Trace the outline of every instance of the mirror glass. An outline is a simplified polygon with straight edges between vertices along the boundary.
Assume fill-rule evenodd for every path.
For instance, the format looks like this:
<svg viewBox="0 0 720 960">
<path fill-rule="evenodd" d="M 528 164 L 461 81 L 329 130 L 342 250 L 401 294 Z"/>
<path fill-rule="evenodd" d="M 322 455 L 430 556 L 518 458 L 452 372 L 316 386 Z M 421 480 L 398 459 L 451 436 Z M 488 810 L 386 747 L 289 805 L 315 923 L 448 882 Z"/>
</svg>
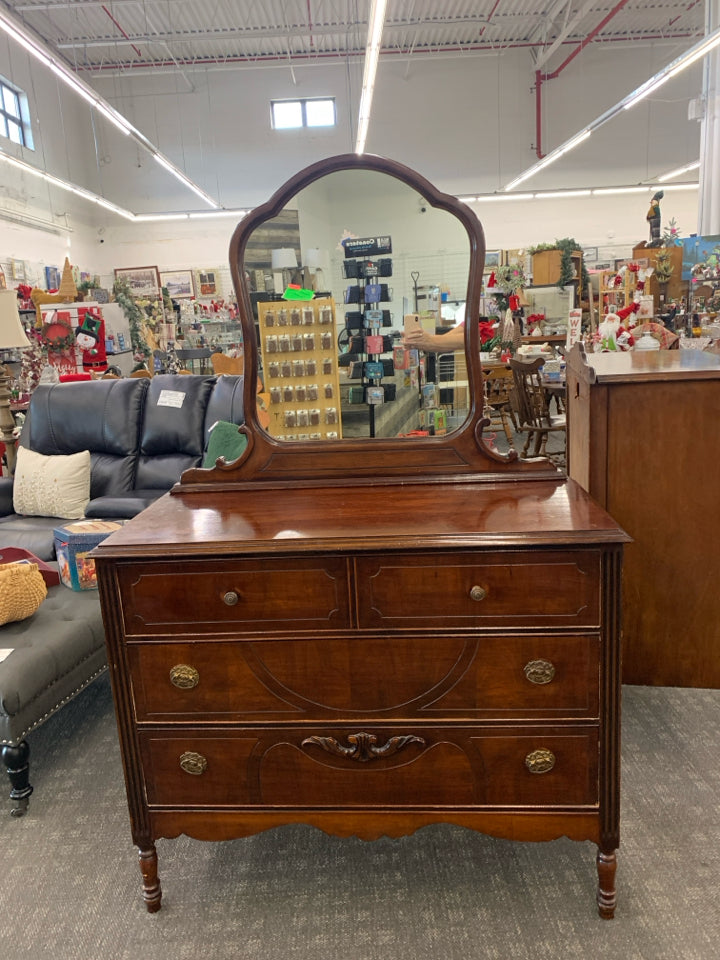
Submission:
<svg viewBox="0 0 720 960">
<path fill-rule="evenodd" d="M 245 247 L 241 268 L 253 308 L 261 382 L 261 423 L 276 441 L 297 441 L 444 435 L 459 428 L 468 417 L 469 401 L 464 351 L 422 355 L 403 349 L 402 336 L 406 317 L 413 315 L 430 332 L 450 329 L 463 319 L 470 264 L 470 241 L 464 225 L 451 213 L 435 208 L 410 186 L 376 170 L 350 169 L 329 173 L 299 191 L 278 215 L 255 228 Z M 282 299 L 281 294 L 302 297 L 305 290 L 313 291 L 313 299 Z"/>
</svg>

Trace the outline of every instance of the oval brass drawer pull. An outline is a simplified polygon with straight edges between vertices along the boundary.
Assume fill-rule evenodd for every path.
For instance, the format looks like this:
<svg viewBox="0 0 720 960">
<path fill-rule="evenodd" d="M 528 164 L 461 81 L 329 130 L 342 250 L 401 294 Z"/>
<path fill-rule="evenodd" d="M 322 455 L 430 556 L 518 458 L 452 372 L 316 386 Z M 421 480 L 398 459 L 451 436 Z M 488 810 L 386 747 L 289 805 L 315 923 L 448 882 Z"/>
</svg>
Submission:
<svg viewBox="0 0 720 960">
<path fill-rule="evenodd" d="M 191 689 L 198 685 L 200 677 L 199 673 L 197 669 L 187 664 L 176 664 L 171 669 L 169 674 L 171 683 L 179 689 Z"/>
<path fill-rule="evenodd" d="M 546 773 L 552 770 L 556 761 L 555 755 L 549 750 L 545 748 L 540 748 L 528 754 L 525 759 L 525 764 L 528 770 L 534 774 L 541 774 Z"/>
<path fill-rule="evenodd" d="M 207 758 L 197 752 L 187 751 L 180 756 L 179 763 L 182 770 L 188 774 L 197 776 L 201 775 L 205 772 L 208 763 Z"/>
<path fill-rule="evenodd" d="M 528 662 L 523 669 L 527 680 L 532 683 L 540 685 L 549 683 L 554 679 L 555 673 L 555 668 L 552 662 L 543 659 L 539 659 Z"/>
<path fill-rule="evenodd" d="M 224 594 L 223 599 L 224 603 L 229 606 L 233 606 L 237 604 L 239 600 L 239 596 L 237 592 L 233 591 L 229 591 Z"/>
<path fill-rule="evenodd" d="M 474 585 L 471 589 L 469 593 L 470 598 L 474 601 L 481 601 L 487 597 L 487 590 L 482 587 L 478 585 Z"/>
</svg>

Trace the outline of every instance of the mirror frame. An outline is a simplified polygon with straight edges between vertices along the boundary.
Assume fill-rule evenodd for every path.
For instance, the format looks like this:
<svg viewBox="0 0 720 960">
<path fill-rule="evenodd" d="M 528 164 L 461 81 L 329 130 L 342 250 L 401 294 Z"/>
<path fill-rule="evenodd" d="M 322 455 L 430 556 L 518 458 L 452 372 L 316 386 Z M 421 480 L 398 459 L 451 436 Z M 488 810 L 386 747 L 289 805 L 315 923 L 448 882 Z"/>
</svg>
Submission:
<svg viewBox="0 0 720 960">
<path fill-rule="evenodd" d="M 428 180 L 406 166 L 389 159 L 373 155 L 344 154 L 316 162 L 289 179 L 272 197 L 241 220 L 231 238 L 229 260 L 243 332 L 245 366 L 244 398 L 245 424 L 240 428 L 249 442 L 241 457 L 229 463 L 220 458 L 212 469 L 193 468 L 184 473 L 180 485 L 183 491 L 208 484 L 222 484 L 232 488 L 245 481 L 292 482 L 338 482 L 349 479 L 358 482 L 406 481 L 459 476 L 498 479 L 525 474 L 557 476 L 557 469 L 547 460 L 519 461 L 515 450 L 506 455 L 492 451 L 483 441 L 482 432 L 489 421 L 483 418 L 483 382 L 478 323 L 465 324 L 465 338 L 470 406 L 466 421 L 453 431 L 441 437 L 401 438 L 353 438 L 288 442 L 275 439 L 261 427 L 257 414 L 258 348 L 250 294 L 243 265 L 246 247 L 255 229 L 278 214 L 304 188 L 331 173 L 356 169 L 383 173 L 403 183 L 423 197 L 432 207 L 449 212 L 464 226 L 471 247 L 466 301 L 466 317 L 478 316 L 485 256 L 485 240 L 481 223 L 472 210 L 454 197 L 437 190 Z"/>
</svg>

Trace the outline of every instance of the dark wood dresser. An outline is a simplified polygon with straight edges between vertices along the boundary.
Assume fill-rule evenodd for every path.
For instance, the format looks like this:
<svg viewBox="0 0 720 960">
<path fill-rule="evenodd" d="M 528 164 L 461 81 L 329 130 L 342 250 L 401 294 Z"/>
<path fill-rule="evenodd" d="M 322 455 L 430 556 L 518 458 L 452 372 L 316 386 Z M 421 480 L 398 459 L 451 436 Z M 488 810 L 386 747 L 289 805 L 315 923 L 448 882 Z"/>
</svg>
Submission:
<svg viewBox="0 0 720 960">
<path fill-rule="evenodd" d="M 185 834 L 208 841 L 241 836 L 281 824 L 303 822 L 340 835 L 400 836 L 432 822 L 450 822 L 511 839 L 548 840 L 562 836 L 598 843 L 599 903 L 602 915 L 613 914 L 615 850 L 618 844 L 619 682 L 618 633 L 621 532 L 574 483 L 534 481 L 522 484 L 440 484 L 363 489 L 348 486 L 294 490 L 167 496 L 96 550 L 134 841 L 140 849 L 148 909 L 160 907 L 154 839 Z"/>
<path fill-rule="evenodd" d="M 186 471 L 179 485 L 94 550 L 134 841 L 138 845 L 147 908 L 159 910 L 161 897 L 155 840 L 181 835 L 218 841 L 298 822 L 341 836 L 400 836 L 440 821 L 515 840 L 546 841 L 564 836 L 596 843 L 600 916 L 613 916 L 619 823 L 620 666 L 619 645 L 621 556 L 626 533 L 580 486 L 562 476 L 548 460 L 503 456 L 485 443 L 478 324 L 466 326 L 469 411 L 466 421 L 446 436 L 356 440 L 282 440 L 262 430 L 257 413 L 257 353 L 243 251 L 256 228 L 272 219 L 299 190 L 296 208 L 304 214 L 304 187 L 327 175 L 342 175 L 329 193 L 371 197 L 375 174 L 400 181 L 403 203 L 416 204 L 418 194 L 458 219 L 470 241 L 467 316 L 478 315 L 484 245 L 481 226 L 471 211 L 405 168 L 379 158 L 349 155 L 309 167 L 239 225 L 232 242 L 231 265 L 241 308 L 246 364 L 244 397 L 246 449 L 237 460 Z M 384 182 L 377 194 L 385 200 L 391 190 Z"/>
<path fill-rule="evenodd" d="M 720 357 L 692 350 L 590 354 L 575 349 L 568 358 L 568 471 L 623 527 L 633 539 L 626 549 L 623 571 L 623 679 L 625 683 L 720 688 L 720 594 L 709 577 L 720 568 L 720 523 L 715 491 L 720 468 L 717 432 L 720 421 Z"/>
</svg>

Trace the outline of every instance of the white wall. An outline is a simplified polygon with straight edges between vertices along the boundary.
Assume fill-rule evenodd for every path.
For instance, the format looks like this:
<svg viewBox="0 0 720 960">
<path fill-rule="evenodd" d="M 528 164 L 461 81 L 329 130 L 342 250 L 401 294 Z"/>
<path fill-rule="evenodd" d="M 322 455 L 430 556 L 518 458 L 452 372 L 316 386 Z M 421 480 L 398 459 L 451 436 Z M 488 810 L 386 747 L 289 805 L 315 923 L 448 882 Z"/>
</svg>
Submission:
<svg viewBox="0 0 720 960">
<path fill-rule="evenodd" d="M 172 74 L 91 78 L 96 87 L 187 173 L 226 206 L 251 207 L 267 199 L 289 175 L 322 157 L 352 150 L 360 68 L 340 61 L 311 67 L 185 71 L 188 82 Z M 390 57 L 381 60 L 367 148 L 412 166 L 443 190 L 460 195 L 496 190 L 535 160 L 534 68 L 528 52 L 517 50 L 475 57 L 413 59 Z M 71 260 L 82 269 L 111 279 L 113 267 L 155 264 L 161 269 L 226 267 L 233 220 L 135 225 L 0 163 L 0 213 L 28 218 L 28 228 L 17 229 L 0 218 L 0 259 L 11 256 L 41 264 L 61 265 L 70 242 Z M 36 150 L 16 150 L 4 140 L 0 145 L 38 167 L 81 184 L 136 212 L 199 209 L 203 203 L 166 173 L 136 144 L 117 132 L 3 35 L 0 39 L 0 72 L 27 92 L 30 101 Z M 699 93 L 700 68 L 692 68 L 664 86 L 650 99 L 605 126 L 576 150 L 526 184 L 530 190 L 636 182 L 698 157 L 699 125 L 686 119 L 687 101 Z M 586 245 L 628 247 L 647 237 L 647 196 L 478 204 L 476 209 L 485 227 L 488 248 L 517 248 L 570 235 Z M 662 42 L 622 51 L 611 44 L 588 46 L 556 80 L 546 82 L 543 98 L 543 145 L 547 152 L 618 100 L 681 51 L 677 44 Z M 271 97 L 335 95 L 340 123 L 334 130 L 272 132 L 268 115 Z M 696 194 L 667 194 L 663 204 L 663 221 L 675 216 L 683 233 L 696 232 Z M 32 217 L 73 231 L 55 234 L 32 230 Z"/>
</svg>

